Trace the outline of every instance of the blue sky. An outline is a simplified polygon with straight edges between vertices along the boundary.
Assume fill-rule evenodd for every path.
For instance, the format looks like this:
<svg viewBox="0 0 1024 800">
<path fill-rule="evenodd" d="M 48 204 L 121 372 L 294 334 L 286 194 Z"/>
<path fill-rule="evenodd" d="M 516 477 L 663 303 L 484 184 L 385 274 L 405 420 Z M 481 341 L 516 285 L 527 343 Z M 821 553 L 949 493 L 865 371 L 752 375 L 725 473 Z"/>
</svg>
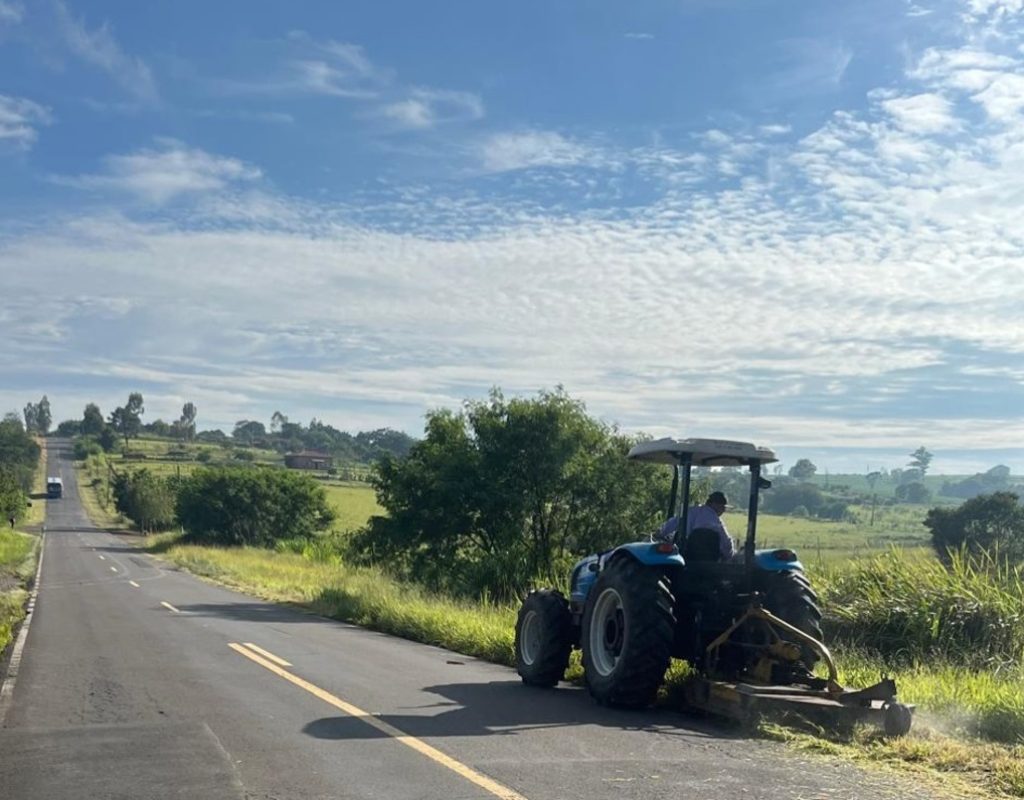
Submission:
<svg viewBox="0 0 1024 800">
<path fill-rule="evenodd" d="M 85 402 L 98 401 L 105 412 L 139 389 L 147 399 L 147 418 L 175 419 L 186 399 L 198 404 L 200 427 L 224 427 L 280 409 L 294 419 L 321 418 L 350 431 L 388 425 L 419 434 L 425 410 L 484 396 L 492 385 L 524 395 L 562 384 L 594 413 L 631 431 L 743 438 L 777 447 L 788 461 L 808 453 L 833 470 L 899 465 L 921 443 L 935 451 L 938 470 L 967 471 L 1005 462 L 1024 472 L 1024 6 L 1021 0 L 806 2 L 787 0 L 547 3 L 163 3 L 0 0 L 0 375 L 0 407 L 15 409 L 47 392 L 58 419 L 79 415 Z"/>
</svg>

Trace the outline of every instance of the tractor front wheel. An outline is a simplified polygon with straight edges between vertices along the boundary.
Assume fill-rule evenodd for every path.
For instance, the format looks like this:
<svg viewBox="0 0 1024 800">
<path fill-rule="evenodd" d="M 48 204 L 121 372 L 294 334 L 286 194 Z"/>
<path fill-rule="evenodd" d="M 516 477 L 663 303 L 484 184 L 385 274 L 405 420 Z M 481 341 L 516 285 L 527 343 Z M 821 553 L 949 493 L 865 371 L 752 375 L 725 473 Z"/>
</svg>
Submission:
<svg viewBox="0 0 1024 800">
<path fill-rule="evenodd" d="M 586 684 L 591 695 L 600 703 L 627 708 L 641 708 L 653 702 L 669 664 L 675 627 L 674 602 L 668 579 L 658 569 L 645 566 L 630 558 L 621 558 L 606 567 L 590 590 L 583 616 L 581 639 Z"/>
<path fill-rule="evenodd" d="M 571 616 L 567 602 L 559 592 L 549 589 L 542 589 L 530 593 L 520 609 L 515 632 L 515 658 L 517 671 L 526 685 L 549 688 L 555 686 L 563 677 L 568 664 L 571 648 Z"/>
</svg>

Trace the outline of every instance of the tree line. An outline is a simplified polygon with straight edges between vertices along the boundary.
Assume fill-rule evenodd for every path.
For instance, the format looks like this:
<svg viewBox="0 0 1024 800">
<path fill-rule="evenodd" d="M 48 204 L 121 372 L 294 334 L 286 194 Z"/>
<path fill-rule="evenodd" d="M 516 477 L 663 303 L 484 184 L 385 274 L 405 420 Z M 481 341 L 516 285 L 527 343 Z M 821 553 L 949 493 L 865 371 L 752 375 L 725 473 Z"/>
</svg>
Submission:
<svg viewBox="0 0 1024 800">
<path fill-rule="evenodd" d="M 57 428 L 58 435 L 85 437 L 79 444 L 79 456 L 83 457 L 90 452 L 113 451 L 120 439 L 126 451 L 130 448 L 131 440 L 145 434 L 188 442 L 259 448 L 285 453 L 306 450 L 316 450 L 330 454 L 340 462 L 370 464 L 385 455 L 402 456 L 408 454 L 415 440 L 403 432 L 385 428 L 351 434 L 315 418 L 307 425 L 292 421 L 280 411 L 275 411 L 267 426 L 257 420 L 245 419 L 237 421 L 229 435 L 220 429 L 197 431 L 198 408 L 192 401 L 184 403 L 179 418 L 169 423 L 161 419 L 148 423 L 142 421 L 145 411 L 144 398 L 140 392 L 130 392 L 126 404 L 116 407 L 105 419 L 98 405 L 91 403 L 86 405 L 81 419 L 69 420 L 60 423 Z"/>
<path fill-rule="evenodd" d="M 41 449 L 16 413 L 8 413 L 0 422 L 0 515 L 4 522 L 11 520 L 17 521 L 22 518 L 27 507 L 35 472 L 39 462 Z"/>
</svg>

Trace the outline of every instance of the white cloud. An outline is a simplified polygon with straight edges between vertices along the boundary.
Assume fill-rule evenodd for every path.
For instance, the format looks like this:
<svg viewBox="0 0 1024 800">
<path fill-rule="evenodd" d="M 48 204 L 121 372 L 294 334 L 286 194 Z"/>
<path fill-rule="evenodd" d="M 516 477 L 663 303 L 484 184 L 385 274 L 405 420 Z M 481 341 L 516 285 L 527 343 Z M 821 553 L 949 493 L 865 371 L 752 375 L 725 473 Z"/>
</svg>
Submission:
<svg viewBox="0 0 1024 800">
<path fill-rule="evenodd" d="M 895 121 L 898 126 L 907 131 L 924 134 L 941 133 L 955 128 L 959 125 L 952 111 L 952 105 L 948 99 L 936 93 L 922 93 L 917 95 L 897 97 L 884 100 L 881 104 L 884 109 Z"/>
<path fill-rule="evenodd" d="M 52 115 L 48 109 L 29 99 L 0 95 L 0 145 L 6 144 L 21 149 L 28 149 L 37 140 L 37 126 L 49 124 L 52 120 Z"/>
<path fill-rule="evenodd" d="M 652 40 L 656 37 L 653 34 L 645 32 L 628 32 L 624 34 L 624 38 L 632 40 Z"/>
<path fill-rule="evenodd" d="M 481 162 L 484 169 L 490 172 L 502 172 L 539 167 L 571 167 L 593 162 L 597 154 L 593 149 L 553 131 L 533 130 L 493 134 L 483 141 L 479 150 Z"/>
<path fill-rule="evenodd" d="M 126 54 L 115 39 L 107 22 L 91 31 L 84 22 L 73 17 L 66 5 L 59 0 L 56 4 L 58 27 L 66 45 L 76 56 L 109 74 L 114 81 L 140 101 L 154 102 L 158 96 L 157 86 L 149 67 L 142 59 Z"/>
<path fill-rule="evenodd" d="M 478 120 L 484 116 L 484 106 L 479 96 L 468 92 L 422 88 L 413 88 L 404 99 L 382 105 L 379 110 L 380 115 L 402 128 L 413 129 L 429 129 L 445 123 Z"/>
<path fill-rule="evenodd" d="M 9 0 L 0 0 L 0 26 L 5 25 L 17 25 L 24 19 L 24 8 L 22 4 L 18 2 L 12 2 Z"/>
<path fill-rule="evenodd" d="M 991 16 L 1000 19 L 1019 14 L 1024 10 L 1024 0 L 967 0 L 968 12 L 969 17 L 975 19 L 987 16 Z"/>
<path fill-rule="evenodd" d="M 260 170 L 237 159 L 210 154 L 200 149 L 187 147 L 178 141 L 167 139 L 159 141 L 159 149 L 144 149 L 130 154 L 109 156 L 104 159 L 104 172 L 96 174 L 71 177 L 61 176 L 53 178 L 57 182 L 85 189 L 110 189 L 128 193 L 154 204 L 164 203 L 182 195 L 196 195 L 219 191 L 234 183 L 255 180 L 262 176 Z"/>
</svg>

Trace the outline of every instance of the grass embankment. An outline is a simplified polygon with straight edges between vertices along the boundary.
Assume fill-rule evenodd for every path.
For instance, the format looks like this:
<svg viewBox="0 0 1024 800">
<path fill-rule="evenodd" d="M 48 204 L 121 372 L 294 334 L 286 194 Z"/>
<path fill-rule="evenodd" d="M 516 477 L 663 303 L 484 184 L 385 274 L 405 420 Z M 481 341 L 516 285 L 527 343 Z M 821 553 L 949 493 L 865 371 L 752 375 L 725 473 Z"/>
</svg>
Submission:
<svg viewBox="0 0 1024 800">
<path fill-rule="evenodd" d="M 4 652 L 13 638 L 15 628 L 24 617 L 24 609 L 28 596 L 27 587 L 34 576 L 39 543 L 39 537 L 24 532 L 25 529 L 35 529 L 44 522 L 46 503 L 46 441 L 41 441 L 41 455 L 33 480 L 31 505 L 15 529 L 0 528 L 0 653 Z"/>
<path fill-rule="evenodd" d="M 410 584 L 396 582 L 377 569 L 352 567 L 334 563 L 316 563 L 296 553 L 282 553 L 250 548 L 227 549 L 175 543 L 173 537 L 157 537 L 152 549 L 189 571 L 270 600 L 296 604 L 320 614 L 418 641 L 441 646 L 469 655 L 504 664 L 512 664 L 515 610 L 509 607 L 483 605 L 432 595 Z"/>
</svg>

